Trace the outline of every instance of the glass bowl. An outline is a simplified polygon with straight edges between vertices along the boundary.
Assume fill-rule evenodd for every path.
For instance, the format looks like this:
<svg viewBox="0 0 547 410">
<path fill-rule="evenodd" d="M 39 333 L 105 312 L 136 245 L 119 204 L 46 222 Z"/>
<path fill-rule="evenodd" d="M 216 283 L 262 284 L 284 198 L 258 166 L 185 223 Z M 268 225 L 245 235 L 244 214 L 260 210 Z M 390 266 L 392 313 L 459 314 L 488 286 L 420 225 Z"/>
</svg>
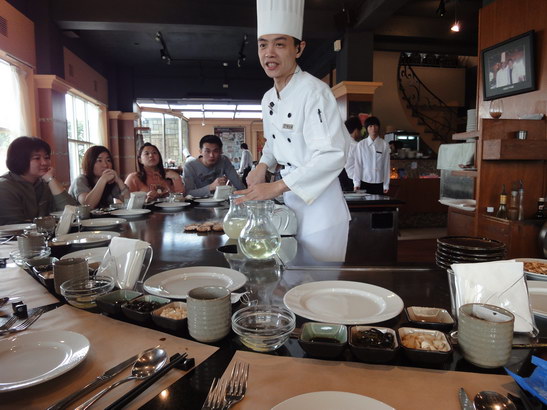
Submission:
<svg viewBox="0 0 547 410">
<path fill-rule="evenodd" d="M 114 288 L 115 281 L 112 277 L 106 276 L 95 276 L 87 279 L 73 279 L 62 283 L 60 287 L 61 289 L 61 293 L 70 305 L 84 309 L 96 308 L 96 298 L 109 292 Z"/>
<path fill-rule="evenodd" d="M 13 251 L 10 253 L 10 257 L 18 267 L 25 269 L 30 265 L 31 266 L 39 265 L 43 264 L 45 259 L 49 257 L 51 253 L 51 248 L 47 247 L 41 250 L 39 254 L 29 258 L 22 256 L 19 250 Z"/>
<path fill-rule="evenodd" d="M 263 352 L 275 350 L 282 346 L 287 340 L 290 334 L 295 328 L 295 315 L 289 310 L 283 307 L 266 305 L 257 305 L 244 308 L 234 313 L 232 317 L 232 329 L 239 337 L 242 343 L 247 347 L 255 351 Z"/>
</svg>

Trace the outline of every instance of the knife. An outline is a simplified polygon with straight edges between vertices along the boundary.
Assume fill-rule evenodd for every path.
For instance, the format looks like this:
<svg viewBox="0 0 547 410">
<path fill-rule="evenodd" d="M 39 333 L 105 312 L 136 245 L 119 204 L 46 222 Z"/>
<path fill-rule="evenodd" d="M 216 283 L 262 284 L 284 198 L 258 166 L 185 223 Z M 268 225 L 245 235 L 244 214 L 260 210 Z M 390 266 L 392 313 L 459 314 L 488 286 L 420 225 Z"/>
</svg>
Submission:
<svg viewBox="0 0 547 410">
<path fill-rule="evenodd" d="M 138 358 L 140 354 L 137 354 L 106 371 L 103 375 L 97 377 L 90 383 L 81 389 L 73 393 L 51 406 L 46 409 L 49 410 L 60 410 L 66 408 L 66 406 L 80 397 L 90 392 L 103 384 L 117 375 L 125 369 L 134 363 Z"/>
<path fill-rule="evenodd" d="M 464 389 L 460 387 L 458 396 L 460 402 L 461 410 L 474 410 L 475 408 Z"/>
</svg>

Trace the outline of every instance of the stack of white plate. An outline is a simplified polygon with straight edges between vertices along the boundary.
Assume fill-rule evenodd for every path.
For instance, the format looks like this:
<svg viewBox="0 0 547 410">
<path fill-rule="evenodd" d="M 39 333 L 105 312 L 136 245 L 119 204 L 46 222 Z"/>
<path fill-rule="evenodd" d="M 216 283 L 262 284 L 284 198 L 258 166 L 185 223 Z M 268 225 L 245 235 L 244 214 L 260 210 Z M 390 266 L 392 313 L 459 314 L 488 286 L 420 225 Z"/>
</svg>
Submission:
<svg viewBox="0 0 547 410">
<path fill-rule="evenodd" d="M 460 236 L 448 236 L 448 237 L 437 238 L 436 264 L 443 269 L 449 269 L 451 264 L 456 263 L 471 263 L 495 261 L 504 259 L 506 251 L 506 246 L 501 242 L 487 238 Z"/>
<path fill-rule="evenodd" d="M 476 109 L 471 109 L 467 111 L 467 120 L 466 131 L 468 132 L 477 130 L 477 113 Z"/>
</svg>

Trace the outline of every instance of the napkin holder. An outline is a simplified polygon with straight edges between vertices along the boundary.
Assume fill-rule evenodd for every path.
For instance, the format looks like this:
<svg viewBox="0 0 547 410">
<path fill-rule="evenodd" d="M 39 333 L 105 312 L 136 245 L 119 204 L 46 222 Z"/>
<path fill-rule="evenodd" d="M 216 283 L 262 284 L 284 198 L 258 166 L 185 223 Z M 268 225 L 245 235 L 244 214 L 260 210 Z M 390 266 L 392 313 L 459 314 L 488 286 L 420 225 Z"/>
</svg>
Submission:
<svg viewBox="0 0 547 410">
<path fill-rule="evenodd" d="M 277 229 L 280 235 L 285 236 L 293 236 L 297 234 L 298 223 L 295 212 L 284 205 L 275 205 L 274 211 L 271 216 L 272 223 Z"/>
<path fill-rule="evenodd" d="M 229 195 L 233 192 L 234 188 L 231 186 L 225 185 L 221 185 L 223 186 L 218 186 L 216 187 L 214 195 L 214 199 L 220 200 L 224 200 L 228 199 Z"/>
<path fill-rule="evenodd" d="M 139 192 L 131 192 L 130 197 L 127 205 L 127 209 L 142 209 L 146 200 L 146 194 L 147 193 L 138 191 Z"/>
<path fill-rule="evenodd" d="M 150 243 L 144 241 L 133 239 L 116 237 L 112 239 L 104 258 L 97 272 L 97 275 L 104 275 L 113 277 L 116 281 L 117 285 L 120 289 L 133 289 L 138 282 L 142 281 L 148 270 L 153 256 L 153 251 Z"/>
<path fill-rule="evenodd" d="M 68 233 L 71 227 L 77 207 L 78 206 L 66 205 L 58 223 L 55 232 L 55 236 L 64 235 Z"/>
</svg>

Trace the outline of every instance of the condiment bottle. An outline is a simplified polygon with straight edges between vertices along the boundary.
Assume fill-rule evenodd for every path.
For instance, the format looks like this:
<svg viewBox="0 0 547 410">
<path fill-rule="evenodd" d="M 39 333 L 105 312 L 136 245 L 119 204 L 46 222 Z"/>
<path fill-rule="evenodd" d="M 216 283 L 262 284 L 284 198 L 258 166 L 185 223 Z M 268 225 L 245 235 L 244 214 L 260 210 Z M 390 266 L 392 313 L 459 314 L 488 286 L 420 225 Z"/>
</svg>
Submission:
<svg viewBox="0 0 547 410">
<path fill-rule="evenodd" d="M 545 219 L 544 209 L 545 203 L 545 199 L 544 197 L 540 197 L 538 200 L 537 210 L 536 215 L 535 214 L 536 219 Z"/>
<path fill-rule="evenodd" d="M 513 185 L 513 187 L 510 193 L 509 204 L 507 212 L 507 218 L 510 220 L 517 220 L 518 218 L 518 191 L 515 185 Z"/>
<path fill-rule="evenodd" d="M 524 219 L 524 189 L 522 180 L 520 180 L 520 187 L 518 193 L 519 193 L 518 204 L 518 220 L 520 221 Z"/>
<path fill-rule="evenodd" d="M 502 193 L 501 191 L 499 202 L 499 206 L 498 210 L 496 214 L 496 217 L 504 219 L 508 219 L 507 212 L 507 208 L 506 204 L 507 200 L 507 195 L 505 189 L 505 184 L 503 184 Z"/>
</svg>

